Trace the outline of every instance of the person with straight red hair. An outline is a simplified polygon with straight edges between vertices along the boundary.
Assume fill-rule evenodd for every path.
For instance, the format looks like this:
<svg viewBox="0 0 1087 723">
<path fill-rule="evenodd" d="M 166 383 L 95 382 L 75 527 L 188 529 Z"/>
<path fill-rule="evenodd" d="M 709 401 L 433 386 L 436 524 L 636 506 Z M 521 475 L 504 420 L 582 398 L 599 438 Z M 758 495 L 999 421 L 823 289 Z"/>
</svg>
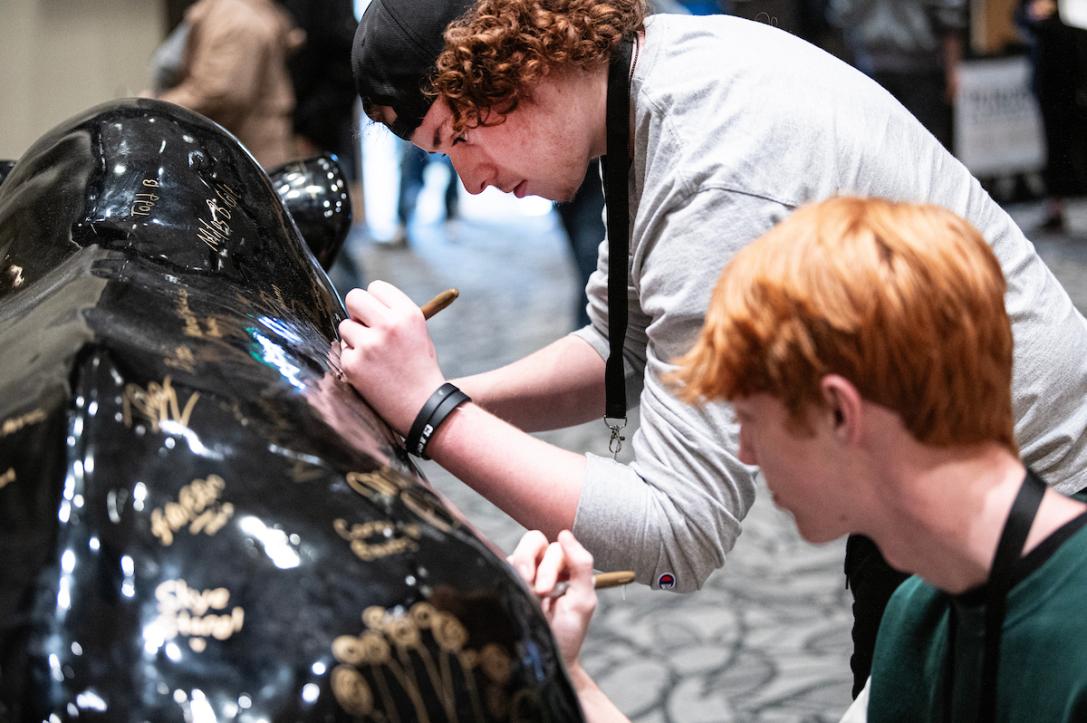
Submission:
<svg viewBox="0 0 1087 723">
<path fill-rule="evenodd" d="M 776 504 L 791 513 L 803 538 L 822 543 L 853 532 L 870 536 L 893 567 L 915 574 L 894 592 L 880 626 L 869 684 L 848 715 L 871 721 L 1087 721 L 1087 625 L 1081 613 L 1087 587 L 1087 505 L 1051 489 L 1021 461 L 1014 436 L 1011 391 L 1013 338 L 1004 303 L 1006 285 L 997 258 L 975 227 L 943 208 L 873 199 L 839 198 L 803 208 L 736 255 L 719 277 L 700 336 L 671 379 L 688 402 L 730 401 L 740 422 L 739 459 L 759 466 Z M 540 596 L 590 721 L 625 720 L 580 666 L 578 653 L 595 605 L 592 556 L 566 531 L 550 546 L 541 532 L 527 533 L 510 561 Z M 549 598 L 558 580 L 570 581 L 565 596 Z"/>
</svg>

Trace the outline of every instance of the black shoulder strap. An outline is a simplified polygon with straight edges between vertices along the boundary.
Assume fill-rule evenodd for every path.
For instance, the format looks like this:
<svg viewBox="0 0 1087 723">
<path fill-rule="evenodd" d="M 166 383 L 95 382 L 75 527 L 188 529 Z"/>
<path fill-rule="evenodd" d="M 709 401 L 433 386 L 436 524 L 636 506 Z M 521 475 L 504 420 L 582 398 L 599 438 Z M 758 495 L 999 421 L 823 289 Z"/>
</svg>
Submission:
<svg viewBox="0 0 1087 723">
<path fill-rule="evenodd" d="M 987 585 L 987 599 L 985 613 L 985 643 L 978 715 L 978 721 L 986 722 L 995 721 L 996 700 L 1002 631 L 1004 621 L 1007 594 L 1010 588 L 1015 565 L 1020 556 L 1047 486 L 1032 472 L 1028 470 L 1005 523 L 995 554 Z"/>
<path fill-rule="evenodd" d="M 628 37 L 620 42 L 613 53 L 609 65 L 606 113 L 607 140 L 607 156 L 601 161 L 604 172 L 609 252 L 608 305 L 610 350 L 605 372 L 605 386 L 606 398 L 605 417 L 626 421 L 625 373 L 623 361 L 623 349 L 628 319 L 627 301 L 629 244 L 629 210 L 628 183 L 630 128 L 630 82 L 629 73 L 633 40 Z M 613 427 L 613 448 L 617 440 L 619 427 Z"/>
</svg>

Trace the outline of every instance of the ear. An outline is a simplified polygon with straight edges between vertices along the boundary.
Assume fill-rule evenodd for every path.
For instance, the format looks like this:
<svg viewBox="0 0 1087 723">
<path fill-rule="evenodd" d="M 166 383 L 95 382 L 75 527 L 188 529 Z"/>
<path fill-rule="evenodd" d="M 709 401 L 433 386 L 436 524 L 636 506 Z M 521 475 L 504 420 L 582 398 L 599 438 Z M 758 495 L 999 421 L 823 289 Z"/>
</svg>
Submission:
<svg viewBox="0 0 1087 723">
<path fill-rule="evenodd" d="M 863 407 L 861 395 L 854 385 L 842 376 L 831 374 L 823 377 L 820 382 L 820 389 L 829 424 L 835 437 L 845 444 L 856 443 L 860 439 Z"/>
</svg>

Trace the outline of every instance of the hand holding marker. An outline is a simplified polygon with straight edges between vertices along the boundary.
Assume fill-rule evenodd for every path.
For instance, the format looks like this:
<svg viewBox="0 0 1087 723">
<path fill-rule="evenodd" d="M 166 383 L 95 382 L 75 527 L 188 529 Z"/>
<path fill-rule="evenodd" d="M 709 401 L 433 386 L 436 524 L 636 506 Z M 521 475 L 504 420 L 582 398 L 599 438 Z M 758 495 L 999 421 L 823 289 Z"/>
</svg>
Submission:
<svg viewBox="0 0 1087 723">
<path fill-rule="evenodd" d="M 602 589 L 629 584 L 634 581 L 635 575 L 633 571 L 625 571 L 603 572 L 593 576 L 594 589 Z M 452 303 L 459 295 L 459 290 L 452 288 L 440 293 L 420 307 L 425 319 L 429 319 Z M 553 599 L 560 597 L 566 593 L 569 587 L 569 581 L 560 581 L 546 597 Z"/>
</svg>

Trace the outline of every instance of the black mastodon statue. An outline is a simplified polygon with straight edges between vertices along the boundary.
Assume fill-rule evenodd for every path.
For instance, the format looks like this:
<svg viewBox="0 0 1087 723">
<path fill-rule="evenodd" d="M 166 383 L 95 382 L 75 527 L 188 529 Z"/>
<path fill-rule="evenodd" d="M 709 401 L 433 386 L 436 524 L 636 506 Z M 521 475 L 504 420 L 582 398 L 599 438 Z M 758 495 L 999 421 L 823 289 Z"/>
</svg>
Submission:
<svg viewBox="0 0 1087 723">
<path fill-rule="evenodd" d="M 219 721 L 369 720 L 373 721 L 580 720 L 580 713 L 544 619 L 530 594 L 496 553 L 426 485 L 385 425 L 340 378 L 333 347 L 343 307 L 267 176 L 227 132 L 198 115 L 157 101 L 133 100 L 102 105 L 56 128 L 27 151 L 0 186 L 0 720 Z"/>
</svg>

